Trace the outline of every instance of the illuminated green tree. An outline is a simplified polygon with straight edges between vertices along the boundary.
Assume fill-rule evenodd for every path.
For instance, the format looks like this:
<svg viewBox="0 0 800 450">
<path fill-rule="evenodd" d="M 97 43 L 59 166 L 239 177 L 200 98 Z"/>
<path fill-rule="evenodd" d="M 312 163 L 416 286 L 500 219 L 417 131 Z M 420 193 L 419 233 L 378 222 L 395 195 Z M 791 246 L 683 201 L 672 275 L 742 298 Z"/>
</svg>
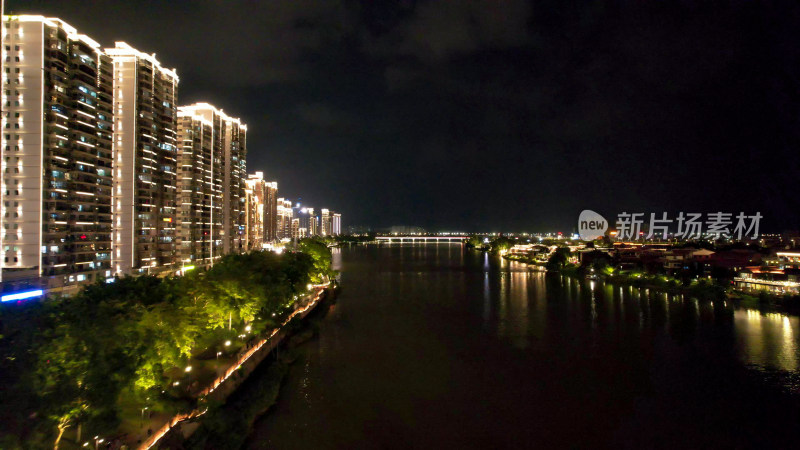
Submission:
<svg viewBox="0 0 800 450">
<path fill-rule="evenodd" d="M 225 256 L 211 269 L 193 271 L 182 277 L 161 278 L 150 276 L 120 278 L 109 284 L 100 283 L 89 286 L 70 298 L 43 302 L 41 307 L 27 309 L 15 316 L 4 316 L 2 334 L 14 337 L 0 339 L 0 349 L 9 357 L 0 368 L 12 367 L 20 373 L 17 380 L 41 417 L 45 418 L 57 448 L 67 430 L 76 426 L 99 432 L 112 431 L 119 423 L 121 413 L 136 405 L 147 406 L 157 403 L 166 411 L 185 407 L 185 402 L 178 405 L 164 388 L 168 384 L 167 374 L 210 346 L 217 345 L 220 335 L 209 331 L 249 323 L 259 318 L 262 330 L 275 323 L 269 321 L 273 313 L 284 310 L 298 294 L 304 293 L 309 282 L 332 276 L 329 250 L 323 241 L 312 241 L 300 244 L 302 252 L 288 252 L 279 256 L 267 251 Z M 25 333 L 31 323 L 36 323 L 36 333 Z"/>
<path fill-rule="evenodd" d="M 492 253 L 497 253 L 508 250 L 516 244 L 516 241 L 512 239 L 505 237 L 501 236 L 491 241 L 490 248 Z"/>
<path fill-rule="evenodd" d="M 331 252 L 329 248 L 323 240 L 316 238 L 308 238 L 300 241 L 299 246 L 299 250 L 309 256 L 313 259 L 313 272 L 310 277 L 314 283 L 319 283 L 326 282 L 335 275 L 331 265 Z"/>
<path fill-rule="evenodd" d="M 91 361 L 86 352 L 86 345 L 69 331 L 66 326 L 60 326 L 50 337 L 48 344 L 38 349 L 39 355 L 35 376 L 34 385 L 40 393 L 46 416 L 54 422 L 57 430 L 54 446 L 57 450 L 64 432 L 86 413 L 90 406 L 89 397 L 91 386 L 88 382 Z"/>
</svg>

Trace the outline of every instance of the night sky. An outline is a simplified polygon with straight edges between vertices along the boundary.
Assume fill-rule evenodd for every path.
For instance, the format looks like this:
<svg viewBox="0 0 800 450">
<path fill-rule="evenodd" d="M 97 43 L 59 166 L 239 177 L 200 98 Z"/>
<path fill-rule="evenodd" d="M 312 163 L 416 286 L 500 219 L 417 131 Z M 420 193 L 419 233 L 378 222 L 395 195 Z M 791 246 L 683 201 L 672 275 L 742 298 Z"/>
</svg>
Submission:
<svg viewBox="0 0 800 450">
<path fill-rule="evenodd" d="M 485 0 L 401 1 L 166 1 L 8 0 L 6 13 L 34 13 L 59 17 L 108 47 L 119 39 L 156 56 L 165 66 L 178 68 L 181 105 L 205 100 L 248 122 L 248 171 L 263 170 L 268 178 L 278 180 L 281 195 L 342 212 L 344 225 L 413 225 L 435 230 L 494 231 L 573 231 L 580 211 L 589 207 L 613 219 L 619 212 L 762 212 L 762 226 L 775 231 L 800 228 L 800 157 L 800 6 L 791 2 L 713 2 L 683 1 L 599 2 Z"/>
</svg>

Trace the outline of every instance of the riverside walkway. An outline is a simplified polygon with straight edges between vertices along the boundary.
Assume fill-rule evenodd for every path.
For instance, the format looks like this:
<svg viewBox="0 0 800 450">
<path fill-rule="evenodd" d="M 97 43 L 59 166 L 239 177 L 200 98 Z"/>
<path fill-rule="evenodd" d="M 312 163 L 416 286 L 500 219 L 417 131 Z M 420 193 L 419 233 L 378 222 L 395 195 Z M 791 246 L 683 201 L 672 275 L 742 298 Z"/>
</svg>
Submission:
<svg viewBox="0 0 800 450">
<path fill-rule="evenodd" d="M 241 352 L 219 376 L 197 395 L 197 397 L 209 396 L 216 400 L 224 400 L 232 393 L 282 340 L 286 334 L 285 326 L 296 317 L 305 318 L 319 303 L 322 299 L 327 286 L 317 286 L 316 291 L 307 297 L 308 303 L 292 312 L 278 328 L 273 329 L 271 333 L 255 342 L 255 344 Z M 134 436 L 133 440 L 141 438 L 141 442 L 134 445 L 140 450 L 144 450 L 152 448 L 175 427 L 185 421 L 203 415 L 205 411 L 194 410 L 188 413 L 178 414 L 170 418 L 159 428 L 149 436 Z M 239 369 L 241 369 L 242 376 L 232 377 Z"/>
</svg>

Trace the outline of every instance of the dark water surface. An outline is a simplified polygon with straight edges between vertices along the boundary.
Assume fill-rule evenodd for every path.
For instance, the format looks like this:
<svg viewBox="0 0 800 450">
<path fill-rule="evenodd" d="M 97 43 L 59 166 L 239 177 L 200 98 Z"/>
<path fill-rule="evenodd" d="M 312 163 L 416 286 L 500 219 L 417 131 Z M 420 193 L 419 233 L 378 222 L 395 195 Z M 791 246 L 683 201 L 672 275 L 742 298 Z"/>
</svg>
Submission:
<svg viewBox="0 0 800 450">
<path fill-rule="evenodd" d="M 335 263 L 342 272 L 342 295 L 322 324 L 319 338 L 303 346 L 275 408 L 257 423 L 248 448 L 302 449 L 353 448 L 435 448 L 628 447 L 705 448 L 800 447 L 800 376 L 800 321 L 795 317 L 734 308 L 730 302 L 709 302 L 535 272 L 524 265 L 506 262 L 453 244 L 351 247 L 335 252 Z"/>
</svg>

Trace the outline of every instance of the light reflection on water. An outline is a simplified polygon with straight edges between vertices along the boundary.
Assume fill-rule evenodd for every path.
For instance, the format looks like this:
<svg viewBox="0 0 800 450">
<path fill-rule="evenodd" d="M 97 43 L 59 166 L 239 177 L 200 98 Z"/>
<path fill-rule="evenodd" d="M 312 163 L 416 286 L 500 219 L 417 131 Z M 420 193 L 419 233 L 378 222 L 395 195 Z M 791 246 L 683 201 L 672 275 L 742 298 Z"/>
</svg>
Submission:
<svg viewBox="0 0 800 450">
<path fill-rule="evenodd" d="M 753 309 L 735 307 L 732 302 L 720 300 L 711 302 L 678 295 L 566 276 L 557 276 L 558 283 L 547 283 L 545 274 L 515 262 L 499 262 L 495 268 L 500 270 L 498 291 L 496 332 L 498 337 L 508 340 L 514 347 L 523 348 L 529 346 L 529 339 L 539 340 L 544 334 L 547 297 L 557 297 L 569 307 L 570 313 L 584 317 L 583 323 L 593 330 L 619 330 L 632 323 L 640 331 L 650 328 L 658 328 L 667 335 L 676 327 L 685 327 L 688 322 L 696 331 L 705 326 L 730 327 L 736 352 L 744 364 L 765 368 L 796 372 L 800 371 L 800 318 L 781 313 L 763 312 Z M 484 322 L 490 322 L 489 298 L 491 290 L 488 266 L 488 255 L 484 255 Z"/>
<path fill-rule="evenodd" d="M 291 370 L 277 407 L 256 426 L 248 448 L 446 448 L 609 447 L 648 448 L 665 446 L 676 448 L 723 447 L 781 448 L 800 440 L 798 404 L 788 392 L 800 377 L 800 318 L 736 308 L 728 301 L 705 301 L 638 288 L 545 273 L 525 265 L 451 245 L 359 246 L 334 251 L 334 268 L 342 271 L 342 294 L 319 326 L 319 337 L 301 347 L 301 362 Z"/>
<path fill-rule="evenodd" d="M 750 309 L 740 309 L 733 312 L 737 344 L 741 350 L 742 357 L 746 363 L 752 364 L 769 368 L 775 368 L 790 371 L 798 371 L 798 329 L 800 322 L 799 318 L 776 313 L 763 313 Z"/>
</svg>

